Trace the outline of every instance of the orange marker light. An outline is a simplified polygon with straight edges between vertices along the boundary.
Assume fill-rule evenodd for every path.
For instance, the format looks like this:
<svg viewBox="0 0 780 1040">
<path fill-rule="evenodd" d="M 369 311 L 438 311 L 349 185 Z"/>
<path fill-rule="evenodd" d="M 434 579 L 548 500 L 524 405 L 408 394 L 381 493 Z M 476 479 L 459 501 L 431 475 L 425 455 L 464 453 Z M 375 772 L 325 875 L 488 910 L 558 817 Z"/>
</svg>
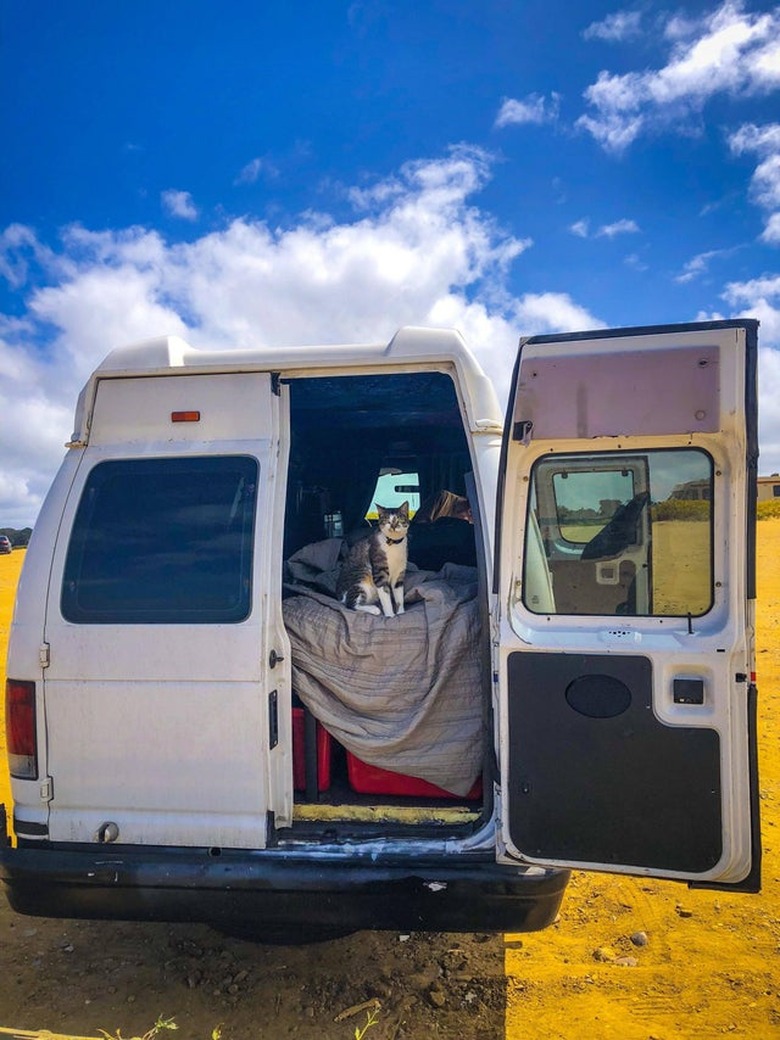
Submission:
<svg viewBox="0 0 780 1040">
<path fill-rule="evenodd" d="M 171 419 L 173 423 L 182 422 L 200 422 L 200 411 L 192 410 L 194 411 L 176 411 L 171 413 Z"/>
</svg>

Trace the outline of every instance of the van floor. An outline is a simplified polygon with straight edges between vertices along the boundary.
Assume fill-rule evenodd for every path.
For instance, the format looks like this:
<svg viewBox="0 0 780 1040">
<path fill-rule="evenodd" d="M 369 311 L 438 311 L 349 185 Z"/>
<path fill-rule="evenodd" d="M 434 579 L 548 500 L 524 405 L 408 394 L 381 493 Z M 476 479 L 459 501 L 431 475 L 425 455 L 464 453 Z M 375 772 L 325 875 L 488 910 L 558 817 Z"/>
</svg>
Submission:
<svg viewBox="0 0 780 1040">
<path fill-rule="evenodd" d="M 335 755 L 328 788 L 317 793 L 316 800 L 307 798 L 304 792 L 296 790 L 293 816 L 295 823 L 336 822 L 367 823 L 395 823 L 403 825 L 451 825 L 472 824 L 480 818 L 482 811 L 482 798 L 471 800 L 465 798 L 428 798 L 358 793 L 350 786 L 343 756 L 340 747 Z"/>
</svg>

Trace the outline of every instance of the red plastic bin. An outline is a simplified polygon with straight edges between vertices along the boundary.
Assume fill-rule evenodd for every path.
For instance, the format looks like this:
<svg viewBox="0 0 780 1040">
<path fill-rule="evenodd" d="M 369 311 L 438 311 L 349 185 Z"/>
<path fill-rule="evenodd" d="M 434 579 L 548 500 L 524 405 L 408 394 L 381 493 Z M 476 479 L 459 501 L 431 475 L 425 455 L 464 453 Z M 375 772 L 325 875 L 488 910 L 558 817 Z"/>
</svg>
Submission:
<svg viewBox="0 0 780 1040">
<path fill-rule="evenodd" d="M 305 790 L 306 784 L 305 734 L 304 708 L 293 707 L 292 712 L 293 742 L 293 777 L 295 790 Z M 331 782 L 331 735 L 317 722 L 316 729 L 318 791 L 325 791 L 329 789 Z"/>
<path fill-rule="evenodd" d="M 458 800 L 473 800 L 482 796 L 482 777 L 477 779 L 469 792 L 464 796 L 458 796 L 422 779 L 386 770 L 364 762 L 347 751 L 347 762 L 349 782 L 353 790 L 359 793 L 397 796 L 453 799 Z"/>
</svg>

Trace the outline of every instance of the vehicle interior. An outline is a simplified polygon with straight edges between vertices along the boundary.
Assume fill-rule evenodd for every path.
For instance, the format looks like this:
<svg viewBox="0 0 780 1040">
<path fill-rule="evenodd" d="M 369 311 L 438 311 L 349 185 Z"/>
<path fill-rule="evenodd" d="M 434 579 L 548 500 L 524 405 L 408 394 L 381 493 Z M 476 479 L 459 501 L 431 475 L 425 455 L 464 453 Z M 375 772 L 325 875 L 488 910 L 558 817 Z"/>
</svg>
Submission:
<svg viewBox="0 0 780 1040">
<path fill-rule="evenodd" d="M 340 822 L 339 834 L 349 820 L 362 831 L 371 826 L 473 825 L 483 810 L 483 784 L 490 678 L 485 576 L 477 546 L 479 519 L 476 502 L 466 502 L 473 465 L 454 383 L 445 372 L 404 373 L 292 379 L 288 381 L 291 431 L 285 518 L 283 610 L 292 646 L 295 815 L 296 826 Z M 376 504 L 395 509 L 406 501 L 410 512 L 405 614 L 389 618 L 349 610 L 336 599 L 333 584 L 346 548 L 376 527 Z M 447 785 L 430 782 L 441 775 L 448 778 Z"/>
</svg>

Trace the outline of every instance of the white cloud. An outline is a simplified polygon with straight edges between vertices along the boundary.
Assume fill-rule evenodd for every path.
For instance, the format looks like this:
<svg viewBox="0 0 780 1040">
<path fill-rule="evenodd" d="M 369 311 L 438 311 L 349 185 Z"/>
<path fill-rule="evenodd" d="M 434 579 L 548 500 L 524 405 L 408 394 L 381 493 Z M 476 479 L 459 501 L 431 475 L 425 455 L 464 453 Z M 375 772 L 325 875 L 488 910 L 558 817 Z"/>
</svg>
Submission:
<svg viewBox="0 0 780 1040">
<path fill-rule="evenodd" d="M 194 221 L 198 218 L 199 212 L 193 201 L 191 194 L 189 192 L 170 189 L 161 193 L 161 199 L 164 209 L 172 216 L 190 221 Z"/>
<path fill-rule="evenodd" d="M 575 303 L 567 293 L 547 292 L 534 294 L 525 294 L 515 303 L 514 310 L 519 327 L 527 334 L 539 334 L 560 331 L 582 331 L 605 327 L 605 323 L 595 317 L 586 309 Z"/>
<path fill-rule="evenodd" d="M 622 234 L 638 233 L 640 229 L 638 225 L 634 220 L 624 218 L 610 224 L 601 225 L 595 233 L 593 237 L 605 237 L 611 239 Z M 588 238 L 590 234 L 590 224 L 589 219 L 584 218 L 569 226 L 569 231 L 577 237 Z"/>
<path fill-rule="evenodd" d="M 234 181 L 235 185 L 255 184 L 261 175 L 270 178 L 278 177 L 278 170 L 269 160 L 259 157 L 255 157 L 241 169 Z"/>
<path fill-rule="evenodd" d="M 78 226 L 66 228 L 56 251 L 42 245 L 31 229 L 15 238 L 22 257 L 32 250 L 46 259 L 46 285 L 29 284 L 25 315 L 0 319 L 0 514 L 0 527 L 31 524 L 72 429 L 72 414 L 79 389 L 99 360 L 115 345 L 171 333 L 210 348 L 338 342 L 387 341 L 402 324 L 457 325 L 502 393 L 506 389 L 519 334 L 597 327 L 601 322 L 564 293 L 543 293 L 514 298 L 506 288 L 509 267 L 532 243 L 511 236 L 471 200 L 490 178 L 491 158 L 479 150 L 459 147 L 442 158 L 406 163 L 397 174 L 353 196 L 354 218 L 338 221 L 326 214 L 306 214 L 290 227 L 274 228 L 264 222 L 242 219 L 192 241 L 170 244 L 154 231 L 139 227 L 97 232 Z M 24 277 L 11 242 L 4 251 L 9 269 Z"/>
<path fill-rule="evenodd" d="M 758 156 L 759 162 L 752 176 L 750 189 L 753 200 L 762 208 L 770 211 L 765 229 L 760 237 L 769 244 L 780 244 L 780 123 L 761 125 L 745 124 L 729 137 L 730 148 L 735 154 L 752 153 Z"/>
<path fill-rule="evenodd" d="M 685 284 L 694 280 L 708 271 L 710 262 L 719 257 L 729 255 L 733 250 L 712 250 L 703 252 L 695 256 L 689 261 L 684 266 L 683 272 L 674 279 L 678 284 Z"/>
<path fill-rule="evenodd" d="M 658 69 L 618 74 L 601 71 L 595 83 L 584 92 L 592 111 L 578 119 L 578 124 L 593 135 L 606 150 L 616 152 L 624 151 L 641 133 L 657 126 L 684 125 L 685 117 L 699 110 L 710 97 L 722 93 L 736 97 L 764 93 L 780 86 L 780 9 L 759 14 L 746 13 L 741 4 L 728 0 L 698 21 L 668 20 L 666 34 L 671 47 L 667 64 Z"/>
<path fill-rule="evenodd" d="M 767 275 L 759 278 L 752 279 L 746 282 L 734 282 L 728 283 L 721 297 L 733 306 L 742 303 L 751 303 L 760 299 L 777 297 L 780 304 L 780 275 Z M 780 337 L 778 337 L 778 345 L 780 345 Z"/>
<path fill-rule="evenodd" d="M 780 212 L 776 212 L 770 216 L 766 226 L 760 237 L 764 241 L 768 244 L 775 245 L 780 245 Z"/>
<path fill-rule="evenodd" d="M 780 472 L 780 274 L 768 274 L 745 282 L 732 282 L 727 285 L 721 297 L 733 308 L 732 316 L 756 318 L 760 322 L 759 335 L 759 363 L 758 367 L 760 468 L 761 473 Z M 721 315 L 708 315 L 713 318 Z"/>
<path fill-rule="evenodd" d="M 511 125 L 532 124 L 541 124 L 556 121 L 559 115 L 560 103 L 560 94 L 552 93 L 549 98 L 534 93 L 527 96 L 523 99 L 505 98 L 500 108 L 494 124 L 496 128 L 500 128 Z"/>
<path fill-rule="evenodd" d="M 610 239 L 622 234 L 638 233 L 640 229 L 636 222 L 630 219 L 622 219 L 613 223 L 601 226 L 596 233 L 597 237 L 606 237 Z"/>
<path fill-rule="evenodd" d="M 606 17 L 603 21 L 591 23 L 582 33 L 584 39 L 597 39 L 609 42 L 618 42 L 638 36 L 641 31 L 641 11 L 619 11 Z"/>
</svg>

